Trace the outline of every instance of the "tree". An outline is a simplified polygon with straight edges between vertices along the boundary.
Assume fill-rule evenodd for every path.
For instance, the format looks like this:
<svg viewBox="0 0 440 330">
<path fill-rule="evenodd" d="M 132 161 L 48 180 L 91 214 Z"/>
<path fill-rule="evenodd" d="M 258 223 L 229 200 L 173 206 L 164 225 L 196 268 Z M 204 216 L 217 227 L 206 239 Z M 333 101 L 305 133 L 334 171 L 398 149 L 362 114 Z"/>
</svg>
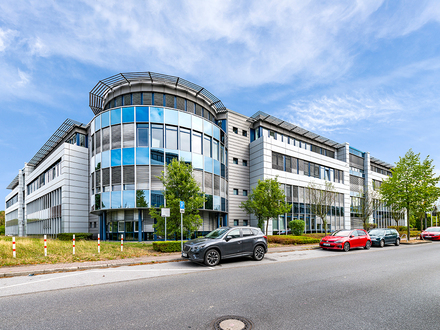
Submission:
<svg viewBox="0 0 440 330">
<path fill-rule="evenodd" d="M 183 225 L 184 231 L 193 232 L 199 228 L 202 223 L 202 219 L 199 214 L 199 209 L 203 208 L 205 197 L 193 176 L 191 164 L 186 164 L 185 162 L 174 159 L 166 168 L 166 174 L 162 170 L 162 175 L 158 178 L 163 184 L 164 188 L 163 193 L 167 208 L 170 208 L 170 217 L 167 218 L 167 235 L 175 235 L 179 237 L 181 233 L 181 224 L 180 201 L 185 201 L 185 212 L 183 215 Z M 164 235 L 165 231 L 165 219 L 160 216 L 160 210 L 155 208 L 150 208 L 150 215 L 158 221 L 154 226 L 157 234 Z"/>
<path fill-rule="evenodd" d="M 0 226 L 5 225 L 5 211 L 0 211 Z"/>
<path fill-rule="evenodd" d="M 265 231 L 267 236 L 269 222 L 270 218 L 277 219 L 279 215 L 285 214 L 291 210 L 291 206 L 285 201 L 285 195 L 284 190 L 281 189 L 280 184 L 276 178 L 274 179 L 258 180 L 257 186 L 253 189 L 246 202 L 242 202 L 240 207 L 244 209 L 249 214 L 254 214 L 259 221 L 260 229 L 262 226 L 262 222 L 265 218 L 267 222 Z"/>
<path fill-rule="evenodd" d="M 404 157 L 400 157 L 395 167 L 391 170 L 392 176 L 383 181 L 380 189 L 381 195 L 387 205 L 393 205 L 399 209 L 406 209 L 408 222 L 410 218 L 410 211 L 417 215 L 431 210 L 435 201 L 440 197 L 440 188 L 436 187 L 440 180 L 440 176 L 435 176 L 434 171 L 434 167 L 428 155 L 424 162 L 420 162 L 420 154 L 416 154 L 410 149 Z M 410 227 L 408 224 L 407 229 L 407 237 L 409 240 L 410 234 Z"/>
<path fill-rule="evenodd" d="M 324 185 L 316 184 L 312 182 L 308 184 L 307 194 L 310 205 L 310 212 L 321 219 L 324 227 L 325 235 L 327 235 L 327 216 L 330 212 L 331 208 L 335 203 L 336 199 L 336 193 L 334 185 L 330 181 L 325 181 Z"/>
<path fill-rule="evenodd" d="M 380 195 L 378 191 L 374 189 L 376 187 L 370 187 L 364 190 L 361 190 L 360 194 L 361 198 L 359 207 L 358 212 L 363 223 L 363 227 L 365 230 L 369 230 L 369 221 L 371 216 L 375 210 L 379 200 L 380 200 Z"/>
</svg>

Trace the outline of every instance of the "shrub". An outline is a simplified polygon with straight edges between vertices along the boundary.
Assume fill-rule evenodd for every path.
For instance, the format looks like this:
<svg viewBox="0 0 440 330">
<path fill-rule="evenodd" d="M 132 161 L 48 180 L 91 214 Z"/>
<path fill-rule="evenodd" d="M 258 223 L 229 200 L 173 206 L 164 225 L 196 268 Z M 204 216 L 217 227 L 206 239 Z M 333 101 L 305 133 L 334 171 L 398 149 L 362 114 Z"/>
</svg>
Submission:
<svg viewBox="0 0 440 330">
<path fill-rule="evenodd" d="M 75 234 L 75 240 L 91 240 L 93 236 L 93 234 L 91 233 L 60 233 L 58 234 L 57 235 L 57 239 L 64 241 L 74 240 L 73 239 L 73 234 Z"/>
<path fill-rule="evenodd" d="M 396 229 L 396 230 L 400 232 L 407 231 L 407 226 L 388 226 L 388 228 Z"/>
<path fill-rule="evenodd" d="M 310 244 L 317 243 L 321 242 L 320 241 L 320 238 L 316 238 L 304 236 L 278 235 L 270 235 L 272 236 L 268 236 L 268 242 L 271 243 L 275 243 L 285 245 Z"/>
<path fill-rule="evenodd" d="M 3 225 L 4 226 L 0 226 L 0 235 L 5 235 L 5 226 Z"/>
<path fill-rule="evenodd" d="M 158 242 L 153 242 L 153 248 L 155 251 L 162 252 L 180 252 L 181 250 L 181 241 L 156 241 Z"/>
<path fill-rule="evenodd" d="M 300 236 L 304 231 L 305 226 L 305 222 L 302 220 L 291 220 L 288 225 L 291 230 L 292 234 L 295 236 Z"/>
</svg>

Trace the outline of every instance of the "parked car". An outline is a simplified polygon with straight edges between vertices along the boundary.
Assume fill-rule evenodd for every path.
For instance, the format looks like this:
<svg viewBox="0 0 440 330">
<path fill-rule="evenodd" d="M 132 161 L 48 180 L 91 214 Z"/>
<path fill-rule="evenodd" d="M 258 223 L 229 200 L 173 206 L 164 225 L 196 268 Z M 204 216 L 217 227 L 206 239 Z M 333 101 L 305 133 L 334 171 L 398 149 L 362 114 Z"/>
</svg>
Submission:
<svg viewBox="0 0 440 330">
<path fill-rule="evenodd" d="M 425 230 L 421 232 L 420 237 L 421 239 L 436 240 L 440 240 L 440 227 L 429 227 L 425 229 Z"/>
<path fill-rule="evenodd" d="M 251 256 L 255 260 L 259 261 L 263 259 L 267 249 L 267 238 L 259 228 L 247 227 L 220 227 L 211 232 L 204 237 L 188 241 L 183 245 L 182 257 L 187 258 L 191 261 L 196 262 L 203 262 L 208 266 L 214 266 L 224 259 L 245 256 Z"/>
<path fill-rule="evenodd" d="M 378 229 L 373 229 L 369 231 L 369 233 L 373 247 L 374 246 L 384 247 L 387 244 L 394 244 L 397 246 L 401 245 L 400 244 L 400 236 L 397 230 L 395 229 L 386 229 L 376 228 Z"/>
<path fill-rule="evenodd" d="M 362 229 L 344 230 L 346 229 L 333 232 L 332 234 L 321 239 L 320 243 L 320 247 L 324 249 L 332 249 L 348 251 L 353 248 L 361 248 L 370 249 L 371 245 L 371 240 L 369 235 L 366 231 Z"/>
</svg>

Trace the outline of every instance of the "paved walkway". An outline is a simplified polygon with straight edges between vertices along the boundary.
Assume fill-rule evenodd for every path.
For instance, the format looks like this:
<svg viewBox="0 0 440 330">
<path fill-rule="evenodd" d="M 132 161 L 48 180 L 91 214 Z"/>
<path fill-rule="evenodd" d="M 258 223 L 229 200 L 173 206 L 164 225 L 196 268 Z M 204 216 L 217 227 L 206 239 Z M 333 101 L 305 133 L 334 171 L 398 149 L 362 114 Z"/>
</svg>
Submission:
<svg viewBox="0 0 440 330">
<path fill-rule="evenodd" d="M 181 257 L 181 252 L 162 254 L 158 256 L 147 256 L 132 258 L 113 260 L 93 261 L 69 263 L 47 264 L 27 265 L 7 267 L 0 267 L 0 278 L 4 277 L 23 276 L 52 273 L 59 272 L 74 271 L 90 269 L 114 267 L 136 265 L 141 264 L 186 261 L 189 261 L 186 259 Z M 314 249 L 319 248 L 318 244 L 311 244 L 309 245 L 285 246 L 269 248 L 269 253 L 274 253 L 295 251 L 309 249 Z M 427 243 L 430 241 L 423 241 L 412 239 L 409 243 L 404 240 L 401 241 L 402 244 L 410 244 Z"/>
<path fill-rule="evenodd" d="M 181 252 L 168 253 L 157 256 L 147 256 L 132 258 L 113 260 L 92 261 L 69 263 L 48 264 L 26 265 L 7 267 L 0 267 L 0 278 L 4 277 L 23 276 L 52 273 L 59 272 L 74 271 L 90 269 L 114 267 L 136 265 L 141 264 L 186 261 L 189 261 L 186 259 L 181 257 Z M 317 244 L 309 245 L 286 246 L 270 248 L 268 253 L 283 252 L 300 250 L 318 248 Z"/>
</svg>

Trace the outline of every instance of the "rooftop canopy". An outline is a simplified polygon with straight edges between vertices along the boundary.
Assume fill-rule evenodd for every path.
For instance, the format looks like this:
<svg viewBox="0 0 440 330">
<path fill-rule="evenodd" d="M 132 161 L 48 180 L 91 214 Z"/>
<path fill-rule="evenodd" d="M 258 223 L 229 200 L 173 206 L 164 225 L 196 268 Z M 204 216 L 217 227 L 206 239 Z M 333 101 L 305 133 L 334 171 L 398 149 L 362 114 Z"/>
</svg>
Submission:
<svg viewBox="0 0 440 330">
<path fill-rule="evenodd" d="M 201 95 L 208 99 L 211 107 L 217 112 L 221 112 L 226 110 L 226 108 L 220 100 L 204 88 L 182 78 L 151 72 L 133 72 L 129 73 L 120 73 L 99 81 L 89 94 L 89 105 L 95 115 L 99 114 L 103 109 L 104 105 L 103 102 L 105 96 L 115 88 L 122 85 L 130 85 L 133 83 L 145 82 L 166 84 L 175 88 L 179 87 L 191 92 L 196 96 Z"/>
</svg>

